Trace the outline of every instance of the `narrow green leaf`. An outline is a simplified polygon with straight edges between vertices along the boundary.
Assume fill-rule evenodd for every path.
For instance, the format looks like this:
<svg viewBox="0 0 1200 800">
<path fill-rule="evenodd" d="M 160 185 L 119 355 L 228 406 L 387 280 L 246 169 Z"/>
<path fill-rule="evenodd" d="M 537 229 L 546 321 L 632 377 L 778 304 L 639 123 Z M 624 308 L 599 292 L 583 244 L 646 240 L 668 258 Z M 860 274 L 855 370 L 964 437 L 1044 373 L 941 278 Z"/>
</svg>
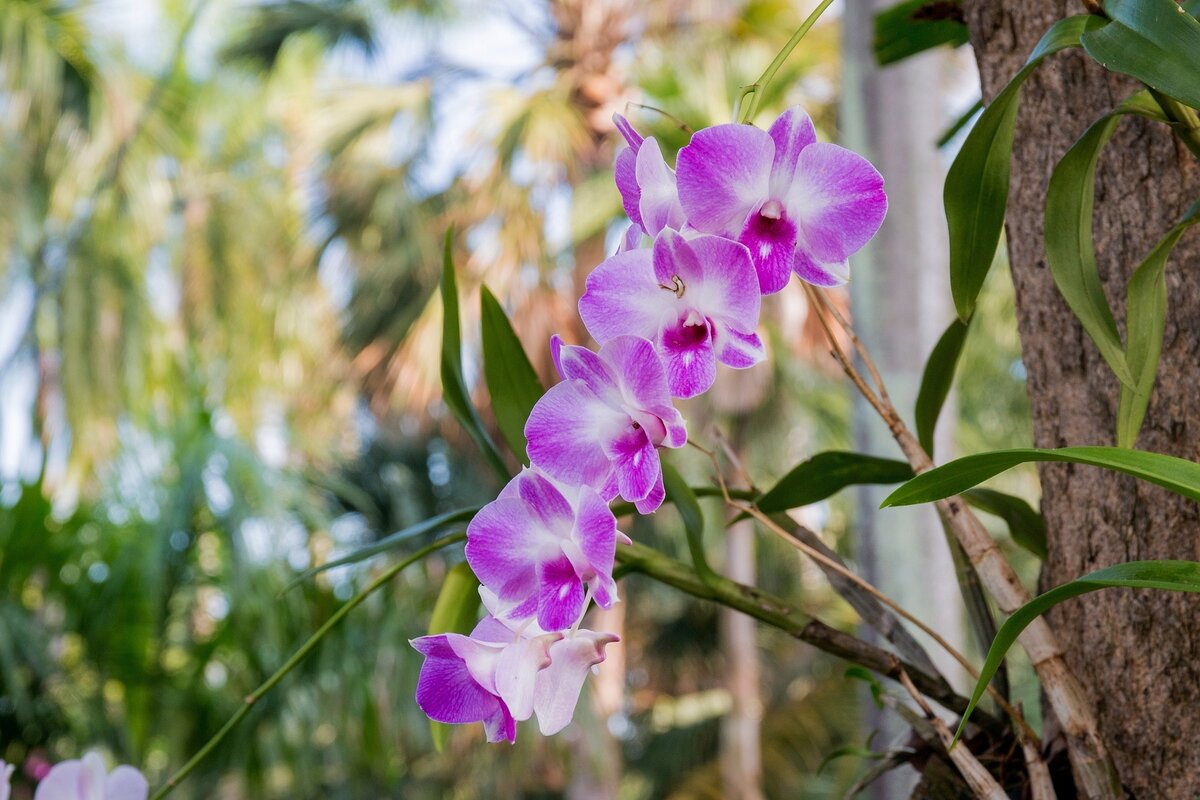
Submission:
<svg viewBox="0 0 1200 800">
<path fill-rule="evenodd" d="M 522 463 L 527 461 L 524 427 L 532 408 L 544 393 L 544 389 L 505 313 L 493 294 L 484 286 L 481 290 L 482 344 L 484 372 L 494 413 L 501 431 L 511 450 Z"/>
<path fill-rule="evenodd" d="M 983 110 L 984 105 L 981 97 L 965 112 L 956 119 L 939 137 L 936 142 L 936 147 L 940 149 L 944 147 L 978 114 Z"/>
<path fill-rule="evenodd" d="M 1200 108 L 1200 73 L 1196 59 L 1200 49 L 1200 23 L 1173 0 L 1105 0 L 1102 7 L 1113 22 L 1088 32 L 1082 38 L 1083 46 L 1090 56 L 1107 69 L 1127 75 L 1193 108 Z"/>
<path fill-rule="evenodd" d="M 935 346 L 925 366 L 915 406 L 915 420 L 919 442 L 931 458 L 934 451 L 934 435 L 938 419 L 946 398 L 953 384 L 957 364 L 962 352 L 970 324 L 956 319 L 950 325 Z"/>
<path fill-rule="evenodd" d="M 877 13 L 874 22 L 874 51 L 878 64 L 882 66 L 894 63 L 929 49 L 943 45 L 957 47 L 967 42 L 968 32 L 962 17 L 961 3 L 956 0 L 949 2 L 933 2 L 929 0 L 905 0 Z"/>
<path fill-rule="evenodd" d="M 829 753 L 822 761 L 818 767 L 816 774 L 820 775 L 829 764 L 838 759 L 850 756 L 870 760 L 877 760 L 889 758 L 892 754 L 876 752 L 867 747 L 852 745 L 846 745 L 837 748 Z"/>
<path fill-rule="evenodd" d="M 320 573 L 337 567 L 355 563 L 394 549 L 405 543 L 425 534 L 444 533 L 453 530 L 465 530 L 466 523 L 479 511 L 479 507 L 469 507 L 441 514 L 391 534 L 365 547 L 359 549 L 343 557 L 306 570 L 288 583 L 282 591 L 286 592 L 303 582 Z"/>
<path fill-rule="evenodd" d="M 960 722 L 955 741 L 960 736 L 971 713 L 986 690 L 986 686 L 1021 633 L 1032 621 L 1052 607 L 1068 599 L 1105 588 L 1143 588 L 1190 592 L 1200 592 L 1200 563 L 1188 561 L 1164 561 L 1129 562 L 1102 569 L 1057 587 L 1035 598 L 1013 613 L 1001 627 L 987 655 L 969 705 Z"/>
<path fill-rule="evenodd" d="M 663 459 L 662 464 L 664 486 L 667 500 L 673 504 L 681 517 L 697 577 L 707 584 L 719 577 L 707 562 L 703 541 L 704 527 L 703 513 L 696 496 L 676 469 Z"/>
<path fill-rule="evenodd" d="M 1093 123 L 1063 156 L 1055 167 L 1047 189 L 1044 219 L 1044 232 L 1047 263 L 1060 293 L 1121 383 L 1133 387 L 1135 380 L 1126 362 L 1119 332 L 1100 279 L 1093 244 L 1093 216 L 1095 171 L 1099 154 L 1114 132 L 1120 116 L 1128 113 L 1151 114 L 1158 109 L 1149 93 L 1143 90 L 1133 95 L 1112 112 Z"/>
<path fill-rule="evenodd" d="M 963 492 L 963 498 L 974 508 L 999 517 L 1006 523 L 1014 543 L 1041 559 L 1045 560 L 1048 554 L 1045 521 L 1042 515 L 1022 499 L 1002 492 L 983 488 L 976 488 Z"/>
<path fill-rule="evenodd" d="M 982 482 L 1019 464 L 1030 462 L 1065 462 L 1096 466 L 1120 472 L 1158 485 L 1191 499 L 1200 501 L 1200 464 L 1168 455 L 1115 447 L 1085 446 L 1054 449 L 1019 449 L 996 451 L 964 457 L 922 473 L 898 488 L 882 503 L 883 507 L 931 502 L 960 494 Z"/>
<path fill-rule="evenodd" d="M 1173 247 L 1188 227 L 1197 221 L 1198 203 L 1188 213 L 1182 221 L 1168 232 L 1133 274 L 1127 287 L 1126 312 L 1127 346 L 1125 357 L 1134 378 L 1133 388 L 1122 384 L 1118 409 L 1117 444 L 1121 447 L 1133 447 L 1147 409 L 1158 367 L 1165 328 L 1168 301 L 1165 273 L 1166 264 Z"/>
<path fill-rule="evenodd" d="M 1063 49 L 1079 45 L 1081 33 L 1104 25 L 1106 21 L 1092 15 L 1079 15 L 1060 20 L 1047 31 L 1029 56 L 1025 65 L 981 113 L 948 172 L 944 188 L 944 202 L 950 238 L 950 272 L 952 293 L 959 318 L 966 322 L 974 311 L 976 299 L 993 261 L 1001 233 L 1008 196 L 1012 145 L 1021 84 L 1044 58 Z"/>
<path fill-rule="evenodd" d="M 476 410 L 470 400 L 462 370 L 461 358 L 462 350 L 458 294 L 452 255 L 452 240 L 453 230 L 448 230 L 445 238 L 441 290 L 443 309 L 443 332 L 440 367 L 444 401 L 475 443 L 501 481 L 507 481 L 511 477 L 502 457 L 483 425 Z"/>
<path fill-rule="evenodd" d="M 784 476 L 755 503 L 763 513 L 774 513 L 818 502 L 831 496 L 847 486 L 865 484 L 892 484 L 910 479 L 914 473 L 907 462 L 844 451 L 825 451 L 796 466 Z"/>
<path fill-rule="evenodd" d="M 869 670 L 859 666 L 851 666 L 845 671 L 844 676 L 849 679 L 853 679 L 862 681 L 867 684 L 873 700 L 877 708 L 883 709 L 882 698 L 886 693 L 882 685 Z"/>
<path fill-rule="evenodd" d="M 461 562 L 447 572 L 437 598 L 430 620 L 428 634 L 433 635 L 452 632 L 466 634 L 475 626 L 480 600 L 478 592 L 479 582 L 467 563 Z M 438 752 L 442 751 L 451 726 L 430 720 L 432 740 Z"/>
</svg>

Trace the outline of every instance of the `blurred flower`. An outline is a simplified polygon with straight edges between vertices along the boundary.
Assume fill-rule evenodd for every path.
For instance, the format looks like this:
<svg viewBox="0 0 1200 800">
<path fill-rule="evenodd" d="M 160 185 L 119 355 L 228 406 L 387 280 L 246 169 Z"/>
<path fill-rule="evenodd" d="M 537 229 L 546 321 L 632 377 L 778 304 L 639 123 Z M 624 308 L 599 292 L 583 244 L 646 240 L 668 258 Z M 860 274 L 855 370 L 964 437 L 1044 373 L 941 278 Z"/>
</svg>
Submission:
<svg viewBox="0 0 1200 800">
<path fill-rule="evenodd" d="M 680 152 L 677 165 L 679 197 L 689 225 L 699 230 L 736 239 L 749 247 L 763 294 L 778 292 L 786 285 L 792 271 L 809 283 L 828 287 L 848 280 L 848 257 L 862 247 L 877 231 L 888 208 L 882 177 L 866 159 L 840 146 L 817 142 L 813 123 L 804 110 L 794 106 L 779 117 L 767 133 L 750 125 L 724 124 L 698 131 Z"/>
<path fill-rule="evenodd" d="M 548 391 L 533 408 L 525 428 L 531 463 L 553 478 L 569 484 L 593 486 L 606 502 L 619 494 L 645 515 L 657 509 L 665 497 L 657 446 L 682 447 L 687 439 L 685 422 L 672 403 L 665 369 L 651 342 L 635 336 L 619 336 L 605 343 L 597 354 L 585 348 L 565 345 L 557 335 L 551 342 L 553 359 L 563 380 Z"/>
<path fill-rule="evenodd" d="M 605 260 L 589 276 L 578 308 L 587 330 L 602 344 L 622 334 L 632 334 L 652 340 L 664 362 L 670 391 L 675 397 L 692 397 L 708 390 L 715 379 L 717 361 L 736 368 L 750 367 L 766 358 L 762 343 L 756 333 L 761 299 L 757 276 L 746 246 L 717 236 L 702 235 L 688 242 L 677 232 L 665 229 L 657 238 L 652 249 L 625 251 Z"/>
<path fill-rule="evenodd" d="M 94 752 L 89 752 L 80 760 L 63 761 L 52 767 L 37 787 L 33 800 L 146 800 L 148 793 L 148 783 L 139 771 L 129 765 L 120 765 L 108 774 L 101 756 Z"/>
<path fill-rule="evenodd" d="M 11 789 L 10 785 L 11 777 L 14 771 L 14 767 L 0 758 L 0 800 L 9 800 Z"/>
</svg>

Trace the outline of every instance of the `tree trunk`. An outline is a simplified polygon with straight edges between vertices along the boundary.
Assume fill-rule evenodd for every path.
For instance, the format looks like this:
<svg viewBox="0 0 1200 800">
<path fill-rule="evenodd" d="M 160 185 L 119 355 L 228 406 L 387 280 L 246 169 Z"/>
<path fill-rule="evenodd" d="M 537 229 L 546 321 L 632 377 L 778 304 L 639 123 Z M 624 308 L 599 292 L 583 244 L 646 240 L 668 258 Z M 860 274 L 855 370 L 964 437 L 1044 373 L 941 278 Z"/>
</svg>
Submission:
<svg viewBox="0 0 1200 800">
<path fill-rule="evenodd" d="M 1086 127 L 1135 89 L 1133 82 L 1107 73 L 1076 50 L 1053 57 L 1026 81 L 1016 131 L 1007 231 L 1036 445 L 1043 447 L 1113 443 L 1119 384 L 1061 298 L 1045 265 L 1042 231 L 1045 188 L 1055 162 Z M 1191 800 L 1200 790 L 1200 597 L 1169 592 L 1106 590 L 1060 606 L 1050 616 L 1069 663 L 1087 689 L 1125 788 L 1135 797 Z M 1200 559 L 1197 504 L 1158 488 L 1100 469 L 1054 463 L 1040 467 L 1050 551 L 1041 579 L 1043 590 L 1101 567 L 1135 559 Z M 1185 147 L 1173 139 L 1164 126 L 1133 118 L 1123 121 L 1102 156 L 1097 174 L 1095 232 L 1099 270 L 1118 320 L 1123 320 L 1124 288 L 1134 268 L 1200 192 L 1200 173 Z M 1200 390 L 1200 284 L 1183 276 L 1200 257 L 1200 240 L 1191 234 L 1178 243 L 1167 274 L 1170 308 L 1158 381 L 1137 447 L 1195 460 L 1200 454 L 1200 427 L 1194 421 Z M 1025 0 L 966 0 L 965 12 L 979 65 L 985 100 L 992 98 L 1015 72 L 1043 32 L 1057 19 L 1083 9 L 1061 0 L 1031 4 Z"/>
</svg>

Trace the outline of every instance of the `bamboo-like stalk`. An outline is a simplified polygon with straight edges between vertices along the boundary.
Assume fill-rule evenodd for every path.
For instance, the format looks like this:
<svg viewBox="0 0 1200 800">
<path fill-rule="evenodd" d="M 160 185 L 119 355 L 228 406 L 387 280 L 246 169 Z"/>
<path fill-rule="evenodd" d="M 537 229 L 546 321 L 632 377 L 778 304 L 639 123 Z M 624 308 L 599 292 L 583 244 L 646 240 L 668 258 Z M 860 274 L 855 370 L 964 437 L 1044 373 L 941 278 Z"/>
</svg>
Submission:
<svg viewBox="0 0 1200 800">
<path fill-rule="evenodd" d="M 1080 684 L 1065 662 L 1062 651 L 1048 623 L 1039 617 L 1017 639 L 1028 655 L 1062 730 L 1079 795 L 1090 800 L 1120 800 L 1123 796 L 1113 763 L 1099 732 L 1095 713 Z M 933 468 L 932 460 L 903 421 L 888 397 L 884 383 L 869 354 L 848 323 L 817 289 L 805 284 L 808 296 L 829 341 L 833 355 L 847 376 L 881 417 L 915 472 L 919 474 Z M 981 522 L 960 498 L 952 497 L 935 503 L 937 509 L 979 575 L 985 587 L 1003 613 L 1011 614 L 1032 598 Z M 827 315 L 832 316 L 848 336 L 871 379 L 872 387 L 847 356 L 834 333 Z"/>
</svg>

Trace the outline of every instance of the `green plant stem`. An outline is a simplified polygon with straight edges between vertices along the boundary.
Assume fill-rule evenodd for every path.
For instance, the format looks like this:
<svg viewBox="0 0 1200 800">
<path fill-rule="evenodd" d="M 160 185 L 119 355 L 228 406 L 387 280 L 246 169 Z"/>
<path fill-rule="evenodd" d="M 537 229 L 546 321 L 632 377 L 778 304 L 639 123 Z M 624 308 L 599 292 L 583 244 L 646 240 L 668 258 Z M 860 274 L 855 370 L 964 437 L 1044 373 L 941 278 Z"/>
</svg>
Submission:
<svg viewBox="0 0 1200 800">
<path fill-rule="evenodd" d="M 623 574 L 636 572 L 698 598 L 708 600 L 741 612 L 827 653 L 896 680 L 905 672 L 921 692 L 951 711 L 961 715 L 969 701 L 956 693 L 943 678 L 933 676 L 923 669 L 902 660 L 894 654 L 806 616 L 778 597 L 718 575 L 711 584 L 703 581 L 687 566 L 646 546 L 635 544 L 618 546 L 616 556 Z M 994 717 L 986 720 L 979 719 L 977 710 L 972 718 L 990 732 L 997 733 L 1004 731 L 1004 725 Z"/>
<path fill-rule="evenodd" d="M 245 697 L 243 703 L 216 734 L 151 796 L 150 800 L 161 800 L 177 787 L 221 742 L 241 721 L 259 700 L 275 687 L 283 678 L 314 650 L 327 633 L 370 595 L 388 582 L 404 569 L 431 554 L 450 545 L 465 540 L 465 533 L 458 533 L 435 541 L 384 571 L 364 589 L 344 604 L 281 666 L 267 680 Z"/>
<path fill-rule="evenodd" d="M 1193 156 L 1200 160 L 1200 116 L 1195 109 L 1185 105 L 1156 90 L 1150 89 L 1150 93 L 1158 104 L 1169 121 L 1171 127 L 1189 149 Z"/>
<path fill-rule="evenodd" d="M 741 87 L 734 105 L 734 121 L 740 123 L 749 123 L 753 121 L 762 94 L 777 72 L 799 43 L 833 1 L 834 0 L 823 0 L 802 23 L 755 83 Z M 743 104 L 748 97 L 750 102 L 743 109 Z"/>
</svg>

